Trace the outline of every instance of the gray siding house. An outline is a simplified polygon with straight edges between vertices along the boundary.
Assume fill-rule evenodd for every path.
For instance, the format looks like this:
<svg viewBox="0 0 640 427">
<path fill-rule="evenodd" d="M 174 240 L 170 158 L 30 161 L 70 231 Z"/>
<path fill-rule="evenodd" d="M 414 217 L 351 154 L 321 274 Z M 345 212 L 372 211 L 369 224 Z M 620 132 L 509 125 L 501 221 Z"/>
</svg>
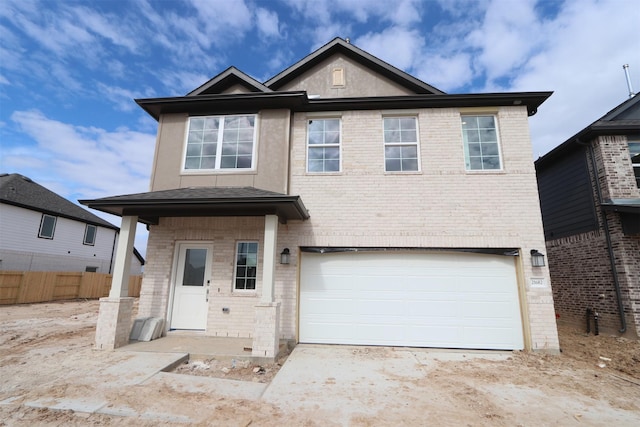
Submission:
<svg viewBox="0 0 640 427">
<path fill-rule="evenodd" d="M 53 192 L 23 175 L 0 173 L 0 270 L 25 271 L 81 271 L 105 273 L 112 273 L 116 247 L 119 234 L 119 228 Z M 141 275 L 144 258 L 134 248 L 129 272 L 134 275 Z"/>
</svg>

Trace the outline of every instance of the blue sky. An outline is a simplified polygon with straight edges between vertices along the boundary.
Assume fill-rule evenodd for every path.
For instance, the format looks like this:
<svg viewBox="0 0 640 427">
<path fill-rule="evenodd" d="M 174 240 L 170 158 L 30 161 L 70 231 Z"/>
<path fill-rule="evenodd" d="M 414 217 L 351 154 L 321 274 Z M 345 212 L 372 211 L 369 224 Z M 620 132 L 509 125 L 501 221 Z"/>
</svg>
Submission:
<svg viewBox="0 0 640 427">
<path fill-rule="evenodd" d="M 56 1 L 3 0 L 0 4 L 0 172 L 20 173 L 71 200 L 148 191 L 157 123 L 139 108 L 132 99 L 183 95 L 232 65 L 263 82 L 337 36 L 349 39 L 355 45 L 448 93 L 515 91 L 555 91 L 530 121 L 534 158 L 539 157 L 629 97 L 622 64 L 629 64 L 634 90 L 640 91 L 640 0 L 396 0 L 200 0 L 150 1 L 146 0 Z M 147 237 L 142 226 L 135 245 L 144 254 Z M 118 226 L 120 218 L 101 215 Z"/>
</svg>

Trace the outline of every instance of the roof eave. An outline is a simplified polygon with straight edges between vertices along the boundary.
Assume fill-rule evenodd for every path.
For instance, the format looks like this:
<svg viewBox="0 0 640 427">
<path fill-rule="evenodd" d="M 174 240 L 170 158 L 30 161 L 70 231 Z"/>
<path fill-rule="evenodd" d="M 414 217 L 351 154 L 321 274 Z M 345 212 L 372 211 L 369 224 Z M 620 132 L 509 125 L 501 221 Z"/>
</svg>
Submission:
<svg viewBox="0 0 640 427">
<path fill-rule="evenodd" d="M 281 197 L 213 198 L 205 199 L 185 199 L 125 200 L 127 201 L 109 199 L 81 200 L 79 202 L 94 209 L 119 216 L 138 216 L 140 222 L 153 225 L 158 223 L 159 217 L 170 216 L 261 216 L 275 213 L 284 224 L 288 220 L 305 220 L 311 217 L 299 196 L 283 196 Z"/>
</svg>

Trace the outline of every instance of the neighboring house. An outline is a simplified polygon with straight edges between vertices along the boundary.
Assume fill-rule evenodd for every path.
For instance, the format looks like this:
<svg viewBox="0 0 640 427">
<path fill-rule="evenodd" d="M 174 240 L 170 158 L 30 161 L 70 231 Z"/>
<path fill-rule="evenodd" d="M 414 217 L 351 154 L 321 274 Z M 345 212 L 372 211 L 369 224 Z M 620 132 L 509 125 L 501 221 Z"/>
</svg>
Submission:
<svg viewBox="0 0 640 427">
<path fill-rule="evenodd" d="M 123 233 L 134 233 L 137 221 L 149 225 L 148 259 L 140 297 L 139 316 L 165 318 L 167 330 L 199 330 L 210 336 L 253 338 L 253 357 L 275 357 L 280 339 L 317 343 L 460 348 L 558 350 L 555 315 L 547 267 L 532 267 L 530 252 L 545 247 L 527 119 L 551 94 L 544 92 L 449 95 L 401 71 L 341 39 L 337 38 L 262 84 L 232 66 L 184 97 L 136 100 L 159 124 L 150 192 L 80 201 L 93 208 L 123 216 Z M 127 343 L 131 302 L 112 286 L 112 294 L 102 302 L 96 338 L 97 348 L 112 348 Z M 125 276 L 113 280 L 126 284 Z"/>
<path fill-rule="evenodd" d="M 29 271 L 80 271 L 110 273 L 112 270 L 119 228 L 80 207 L 22 175 L 21 174 L 0 174 L 0 270 Z M 133 248 L 134 255 L 132 259 L 130 273 L 136 275 L 141 274 L 144 258 Z"/>
<path fill-rule="evenodd" d="M 598 312 L 600 328 L 635 335 L 640 334 L 640 96 L 636 95 L 618 106 L 535 162 L 555 304 L 560 320 L 586 325 L 586 309 Z"/>
</svg>

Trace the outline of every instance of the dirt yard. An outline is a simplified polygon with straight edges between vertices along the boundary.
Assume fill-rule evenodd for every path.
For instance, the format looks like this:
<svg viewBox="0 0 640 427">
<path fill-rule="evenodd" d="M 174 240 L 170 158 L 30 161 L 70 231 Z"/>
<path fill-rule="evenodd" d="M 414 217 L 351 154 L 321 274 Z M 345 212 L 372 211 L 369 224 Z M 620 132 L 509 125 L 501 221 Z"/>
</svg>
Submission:
<svg viewBox="0 0 640 427">
<path fill-rule="evenodd" d="M 426 374 L 430 387 L 441 390 L 447 404 L 460 409 L 459 414 L 439 419 L 437 410 L 432 413 L 428 425 L 509 426 L 526 424 L 513 422 L 519 418 L 513 409 L 506 410 L 482 392 L 493 384 L 508 385 L 534 384 L 541 393 L 562 400 L 569 394 L 606 403 L 607 408 L 617 408 L 637 414 L 640 426 L 640 341 L 605 335 L 594 336 L 568 327 L 560 327 L 562 354 L 557 356 L 516 352 L 506 361 L 470 360 L 459 362 L 443 362 Z M 20 404 L 28 399 L 52 395 L 50 384 L 56 384 L 55 394 L 91 395 L 91 387 L 74 389 L 72 384 L 60 383 L 61 372 L 77 373 L 92 367 L 107 365 L 112 358 L 124 357 L 118 352 L 100 352 L 92 349 L 98 306 L 98 301 L 73 301 L 66 302 L 0 307 L 0 425 L 12 426 L 51 425 L 59 426 L 112 425 L 148 426 L 171 425 L 175 423 L 113 415 L 76 413 L 72 411 L 30 407 Z M 202 425 L 278 426 L 285 425 L 324 426 L 328 423 L 311 412 L 292 414 L 264 402 L 206 396 L 172 390 L 155 389 L 140 393 L 124 389 L 118 398 L 127 400 L 130 405 L 152 408 L 151 400 L 171 396 L 169 402 L 184 411 L 200 411 L 208 421 Z M 286 355 L 275 364 L 259 366 L 237 360 L 233 367 L 229 361 L 193 360 L 177 368 L 175 373 L 210 376 L 256 382 L 269 382 L 276 374 Z M 361 426 L 388 425 L 384 419 L 373 415 L 352 420 L 351 425 Z M 531 418 L 531 425 L 561 425 L 536 423 L 536 415 L 524 406 L 520 410 Z M 581 413 L 574 413 L 575 425 L 599 425 L 586 423 Z M 412 425 L 409 421 L 395 420 L 395 425 Z"/>
</svg>

